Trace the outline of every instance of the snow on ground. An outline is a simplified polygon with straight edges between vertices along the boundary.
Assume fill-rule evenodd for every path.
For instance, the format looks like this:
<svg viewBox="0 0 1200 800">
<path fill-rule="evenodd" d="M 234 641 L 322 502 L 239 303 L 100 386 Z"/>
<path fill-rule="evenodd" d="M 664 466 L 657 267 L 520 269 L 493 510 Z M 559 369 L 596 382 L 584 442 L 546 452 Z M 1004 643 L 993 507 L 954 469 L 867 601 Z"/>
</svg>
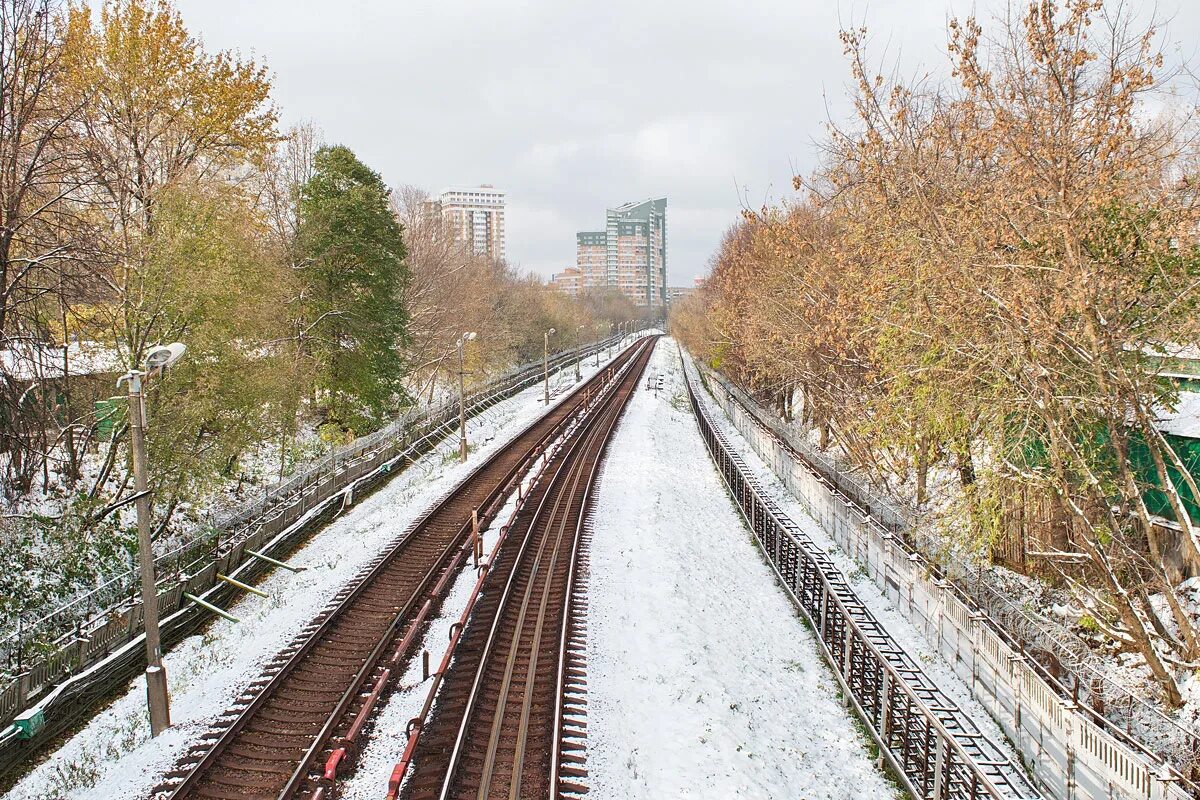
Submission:
<svg viewBox="0 0 1200 800">
<path fill-rule="evenodd" d="M 338 786 L 340 800 L 377 800 L 385 794 L 389 779 L 407 741 L 406 724 L 418 714 L 427 696 L 429 684 L 421 681 L 420 661 L 414 660 L 372 725 L 371 737 L 360 754 L 355 773 Z M 428 627 L 421 647 L 429 652 L 431 670 L 437 669 L 448 643 L 450 626 L 462 615 L 478 576 L 474 570 L 464 570 L 451 586 L 437 616 Z M 483 532 L 483 553 L 490 553 L 495 546 L 501 527 L 507 523 L 517 504 L 515 496 L 510 498 L 489 529 Z M 539 467 L 528 472 L 523 481 L 527 489 Z"/>
<path fill-rule="evenodd" d="M 936 686 L 954 701 L 970 718 L 982 733 L 999 746 L 1015 764 L 1020 762 L 1003 732 L 982 705 L 973 698 L 969 688 L 929 641 L 880 590 L 858 561 L 842 550 L 833 539 L 783 483 L 726 416 L 723 410 L 701 389 L 696 395 L 709 411 L 712 420 L 725 436 L 727 441 L 742 457 L 749 471 L 758 481 L 764 492 L 816 545 L 824 550 L 844 576 L 857 596 L 889 633 L 897 644 L 911 656 Z"/>
<path fill-rule="evenodd" d="M 760 555 L 708 457 L 689 407 L 675 343 L 662 339 L 647 373 L 663 376 L 663 389 L 657 395 L 642 383 L 616 433 L 602 476 L 593 527 L 588 626 L 588 761 L 590 797 L 606 800 L 633 798 L 803 798 L 813 800 L 895 796 L 896 791 L 875 768 L 865 739 L 838 698 L 838 686 L 818 653 L 815 642 Z"/>
<path fill-rule="evenodd" d="M 145 707 L 145 683 L 142 677 L 12 788 L 4 800 L 106 800 L 144 796 L 160 781 L 163 774 L 261 672 L 264 664 L 288 643 L 371 558 L 474 467 L 544 412 L 540 382 L 467 422 L 472 450 L 465 465 L 457 462 L 457 437 L 452 437 L 316 535 L 288 561 L 306 570 L 298 574 L 278 569 L 258 585 L 271 596 L 267 599 L 249 594 L 229 610 L 241 623 L 217 620 L 203 633 L 186 639 L 164 657 L 171 690 L 173 728 L 151 741 Z M 560 398 L 575 381 L 568 369 L 550 383 Z M 391 756 L 380 751 L 375 761 L 397 760 L 403 747 L 403 737 L 391 737 Z M 437 622 L 430 658 L 440 657 L 446 626 Z M 464 602 L 474 576 L 469 569 L 454 589 Z M 362 797 L 380 797 L 386 789 L 386 776 Z M 596 371 L 595 359 L 588 359 L 582 370 L 585 377 Z M 414 682 L 411 672 L 402 681 Z M 423 699 L 423 688 L 414 693 Z"/>
</svg>

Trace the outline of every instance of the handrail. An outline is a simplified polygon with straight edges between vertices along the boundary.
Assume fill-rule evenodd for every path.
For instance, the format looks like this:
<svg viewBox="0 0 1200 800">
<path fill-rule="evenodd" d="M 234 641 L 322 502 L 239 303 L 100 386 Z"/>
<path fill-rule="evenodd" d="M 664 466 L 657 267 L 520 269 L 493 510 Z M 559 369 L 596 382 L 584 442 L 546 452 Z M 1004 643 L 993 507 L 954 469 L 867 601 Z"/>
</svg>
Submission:
<svg viewBox="0 0 1200 800">
<path fill-rule="evenodd" d="M 704 377 L 715 382 L 734 404 L 743 410 L 753 425 L 798 463 L 803 465 L 830 494 L 848 508 L 852 508 L 857 519 L 878 538 L 889 542 L 903 552 L 916 568 L 931 575 L 938 589 L 951 595 L 945 602 L 959 604 L 982 630 L 992 636 L 993 648 L 999 646 L 1009 654 L 1004 666 L 1004 673 L 1012 672 L 1012 681 L 1030 680 L 1030 691 L 1037 693 L 1036 683 L 1046 687 L 1046 694 L 1053 697 L 1053 704 L 1078 720 L 1073 734 L 1070 727 L 1058 726 L 1052 734 L 1067 737 L 1063 746 L 1069 753 L 1076 744 L 1072 738 L 1080 738 L 1079 744 L 1105 739 L 1109 743 L 1098 748 L 1112 756 L 1120 749 L 1137 762 L 1146 779 L 1146 796 L 1164 796 L 1162 787 L 1171 785 L 1171 796 L 1200 796 L 1200 788 L 1186 778 L 1156 751 L 1110 722 L 1090 707 L 1076 702 L 1072 692 L 1047 672 L 1001 624 L 986 613 L 973 599 L 961 582 L 949 579 L 943 570 L 925 559 L 914 536 L 895 531 L 875 517 L 861 499 L 845 493 L 842 485 L 818 466 L 794 445 L 793 438 L 778 430 L 745 392 L 722 376 L 706 370 Z M 1024 671 L 1019 678 L 1017 668 Z M 1074 780 L 1069 774 L 1064 780 Z"/>
<path fill-rule="evenodd" d="M 817 643 L 861 719 L 908 791 L 916 797 L 959 798 L 1045 798 L 1040 789 L 990 741 L 976 731 L 963 730 L 964 719 L 956 708 L 950 718 L 959 736 L 950 730 L 943 718 L 945 708 L 936 713 L 929 705 L 930 693 L 912 684 L 911 668 L 898 669 L 897 659 L 882 652 L 877 639 L 894 651 L 896 644 L 862 624 L 875 621 L 865 607 L 850 608 L 858 600 L 838 571 L 812 542 L 769 500 L 715 425 L 697 397 L 685 363 L 685 375 L 689 399 L 709 453 L 768 561 L 793 601 L 812 626 Z M 922 735 L 915 744 L 906 734 L 916 726 L 935 735 L 935 743 Z M 970 753 L 959 738 L 964 736 L 980 753 Z M 914 758 L 910 746 L 924 751 Z M 922 720 L 918 723 L 911 718 L 914 709 Z M 951 702 L 939 696 L 940 703 Z M 892 743 L 899 736 L 901 745 Z"/>
</svg>

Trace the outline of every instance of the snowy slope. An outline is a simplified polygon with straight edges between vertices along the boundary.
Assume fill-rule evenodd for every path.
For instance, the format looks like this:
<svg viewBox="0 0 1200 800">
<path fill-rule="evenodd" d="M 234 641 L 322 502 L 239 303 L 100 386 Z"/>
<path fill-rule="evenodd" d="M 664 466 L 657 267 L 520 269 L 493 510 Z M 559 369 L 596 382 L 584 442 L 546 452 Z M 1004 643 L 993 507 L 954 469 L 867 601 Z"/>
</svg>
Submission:
<svg viewBox="0 0 1200 800">
<path fill-rule="evenodd" d="M 661 340 L 648 371 L 664 378 L 658 397 L 643 381 L 615 435 L 602 476 L 593 527 L 588 625 L 589 797 L 607 800 L 630 798 L 804 798 L 810 800 L 890 797 L 896 792 L 874 767 L 866 740 L 838 699 L 837 685 L 821 660 L 813 639 L 762 560 L 708 458 L 688 405 L 674 341 Z"/>
<path fill-rule="evenodd" d="M 218 619 L 205 633 L 185 640 L 165 656 L 172 697 L 172 729 L 150 741 L 145 708 L 145 683 L 141 678 L 15 786 L 3 800 L 109 800 L 145 796 L 161 777 L 260 672 L 264 664 L 287 643 L 375 553 L 403 531 L 418 515 L 480 462 L 544 412 L 540 383 L 467 422 L 472 451 L 466 465 L 457 463 L 457 437 L 451 438 L 311 539 L 288 563 L 307 568 L 298 574 L 278 569 L 258 586 L 272 596 L 268 600 L 249 594 L 229 611 L 242 620 L 239 625 Z M 563 375 L 557 386 L 560 391 L 575 385 L 570 375 Z M 365 796 L 382 797 L 386 790 L 386 779 Z M 597 371 L 591 358 L 582 369 L 585 377 Z M 403 746 L 403 737 L 390 741 L 397 757 Z M 437 637 L 444 642 L 445 626 L 436 626 Z M 386 762 L 387 752 L 376 756 Z"/>
<path fill-rule="evenodd" d="M 1021 763 L 1017 753 L 989 713 L 972 695 L 970 689 L 925 637 L 878 587 L 855 558 L 842 550 L 835 541 L 782 482 L 767 462 L 763 460 L 706 392 L 697 391 L 698 400 L 708 409 L 710 417 L 732 447 L 742 458 L 746 466 L 763 491 L 800 529 L 811 541 L 826 553 L 841 572 L 858 598 L 883 625 L 896 643 L 914 660 L 937 687 L 954 701 L 984 735 L 1000 748 L 1013 763 Z"/>
</svg>

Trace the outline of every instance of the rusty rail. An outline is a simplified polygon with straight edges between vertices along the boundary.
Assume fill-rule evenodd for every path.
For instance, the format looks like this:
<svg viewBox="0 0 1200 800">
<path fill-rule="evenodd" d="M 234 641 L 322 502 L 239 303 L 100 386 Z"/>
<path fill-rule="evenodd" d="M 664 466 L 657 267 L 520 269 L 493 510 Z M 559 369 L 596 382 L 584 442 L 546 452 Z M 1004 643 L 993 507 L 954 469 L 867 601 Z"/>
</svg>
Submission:
<svg viewBox="0 0 1200 800">
<path fill-rule="evenodd" d="M 530 491 L 476 590 L 478 600 L 455 628 L 452 645 L 443 659 L 443 669 L 453 661 L 450 671 L 439 675 L 421 715 L 409 723 L 411 738 L 389 784 L 388 800 L 404 795 L 409 800 L 443 799 L 465 795 L 547 798 L 583 788 L 573 781 L 585 775 L 582 768 L 581 685 L 578 679 L 582 651 L 578 628 L 570 621 L 580 610 L 580 596 L 576 591 L 591 493 L 610 435 L 653 350 L 648 346 L 627 368 L 627 374 L 598 400 L 594 412 L 551 458 L 544 477 Z M 438 690 L 436 714 L 427 729 L 425 717 Z M 570 750 L 569 764 L 560 764 L 564 750 Z"/>
<path fill-rule="evenodd" d="M 468 554 L 474 514 L 486 526 L 526 470 L 585 406 L 592 387 L 609 379 L 615 368 L 611 365 L 518 435 L 514 442 L 484 462 L 377 557 L 293 641 L 239 699 L 222 724 L 191 750 L 157 793 L 168 792 L 172 798 L 247 796 L 260 797 L 325 797 L 339 770 L 352 764 L 366 720 L 410 656 L 412 647 L 453 576 Z M 629 360 L 632 350 L 619 355 L 617 364 Z"/>
</svg>

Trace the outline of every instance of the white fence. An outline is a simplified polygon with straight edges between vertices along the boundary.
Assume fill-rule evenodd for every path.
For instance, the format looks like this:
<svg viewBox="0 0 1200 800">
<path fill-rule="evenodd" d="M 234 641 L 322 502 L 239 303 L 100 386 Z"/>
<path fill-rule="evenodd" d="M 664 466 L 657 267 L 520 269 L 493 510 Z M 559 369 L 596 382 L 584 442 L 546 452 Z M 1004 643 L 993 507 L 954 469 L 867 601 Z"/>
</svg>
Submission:
<svg viewBox="0 0 1200 800">
<path fill-rule="evenodd" d="M 1164 761 L 1116 730 L 1104 719 L 1062 697 L 1039 675 L 1036 667 L 948 584 L 935 578 L 929 564 L 787 445 L 743 406 L 750 398 L 734 398 L 721 377 L 706 372 L 706 385 L 733 425 L 845 552 L 856 558 L 877 585 L 938 650 L 1006 734 L 1026 764 L 1050 793 L 1061 799 L 1108 798 L 1115 800 L 1176 800 L 1197 796 Z"/>
</svg>

